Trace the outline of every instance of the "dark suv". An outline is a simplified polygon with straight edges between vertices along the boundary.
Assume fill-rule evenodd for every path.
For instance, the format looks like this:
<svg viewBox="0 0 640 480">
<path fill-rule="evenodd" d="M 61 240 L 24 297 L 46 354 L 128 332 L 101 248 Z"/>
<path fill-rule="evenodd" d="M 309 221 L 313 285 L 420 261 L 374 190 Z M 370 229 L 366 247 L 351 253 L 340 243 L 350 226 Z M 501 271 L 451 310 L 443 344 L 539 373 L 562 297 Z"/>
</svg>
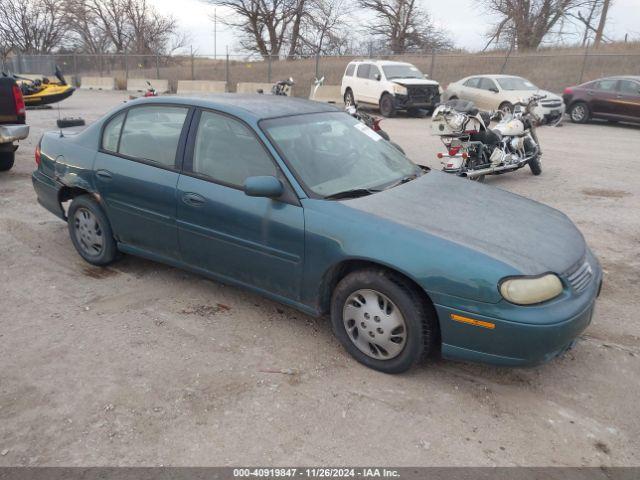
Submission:
<svg viewBox="0 0 640 480">
<path fill-rule="evenodd" d="M 572 121 L 576 123 L 585 123 L 592 118 L 599 118 L 614 121 L 640 122 L 640 76 L 614 76 L 592 81 L 576 86 L 566 88 L 562 96 L 567 107 L 567 111 Z"/>
</svg>

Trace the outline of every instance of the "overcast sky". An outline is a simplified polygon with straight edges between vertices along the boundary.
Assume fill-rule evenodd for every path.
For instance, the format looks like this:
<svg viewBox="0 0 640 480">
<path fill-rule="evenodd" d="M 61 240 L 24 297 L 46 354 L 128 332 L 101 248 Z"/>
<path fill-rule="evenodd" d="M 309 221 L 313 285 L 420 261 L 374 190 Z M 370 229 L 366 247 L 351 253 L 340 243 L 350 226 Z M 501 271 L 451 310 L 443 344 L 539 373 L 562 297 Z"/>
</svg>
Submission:
<svg viewBox="0 0 640 480">
<path fill-rule="evenodd" d="M 488 28 L 488 18 L 478 6 L 476 0 L 421 0 L 423 5 L 427 7 L 437 25 L 447 29 L 458 47 L 477 50 L 484 46 L 484 34 Z M 158 10 L 175 17 L 183 30 L 189 32 L 194 49 L 200 54 L 214 54 L 214 33 L 213 23 L 209 17 L 213 15 L 214 8 L 199 0 L 151 0 Z M 623 39 L 626 32 L 631 38 L 640 39 L 640 0 L 613 0 L 613 5 L 610 11 L 606 35 L 616 39 Z M 237 40 L 232 30 L 218 22 L 217 35 L 217 55 L 224 55 L 227 45 L 232 53 L 240 51 Z M 224 9 L 216 8 L 219 16 L 229 15 Z"/>
</svg>

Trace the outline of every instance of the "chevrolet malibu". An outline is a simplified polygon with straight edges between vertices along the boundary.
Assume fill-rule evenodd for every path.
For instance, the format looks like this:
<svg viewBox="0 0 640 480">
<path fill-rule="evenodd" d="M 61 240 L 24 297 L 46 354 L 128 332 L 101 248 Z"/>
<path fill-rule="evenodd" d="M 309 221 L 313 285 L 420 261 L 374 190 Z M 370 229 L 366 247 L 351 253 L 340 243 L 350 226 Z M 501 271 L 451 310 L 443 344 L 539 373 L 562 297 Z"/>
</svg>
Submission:
<svg viewBox="0 0 640 480">
<path fill-rule="evenodd" d="M 418 166 L 367 127 L 330 105 L 292 98 L 227 94 L 203 99 L 167 97 L 138 100 L 124 104 L 77 135 L 44 134 L 37 149 L 33 182 L 40 204 L 68 223 L 69 236 L 78 253 L 89 263 L 103 266 L 116 260 L 120 252 L 145 257 L 249 289 L 315 316 L 329 314 L 336 337 L 357 361 L 389 374 L 405 371 L 424 356 L 440 352 L 445 358 L 518 366 L 539 364 L 563 352 L 590 323 L 602 276 L 599 265 L 576 226 L 561 212 L 502 190 L 468 182 Z"/>
</svg>

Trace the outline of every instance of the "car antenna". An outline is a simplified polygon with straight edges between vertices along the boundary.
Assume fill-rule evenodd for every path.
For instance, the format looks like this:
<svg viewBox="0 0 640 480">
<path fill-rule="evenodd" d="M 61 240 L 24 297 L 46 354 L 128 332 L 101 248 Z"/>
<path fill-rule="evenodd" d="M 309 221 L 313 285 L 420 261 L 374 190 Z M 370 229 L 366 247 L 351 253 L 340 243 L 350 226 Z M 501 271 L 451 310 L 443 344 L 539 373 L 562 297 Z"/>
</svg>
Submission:
<svg viewBox="0 0 640 480">
<path fill-rule="evenodd" d="M 59 137 L 63 139 L 64 135 L 62 130 L 61 121 L 60 107 L 60 103 L 57 104 L 58 118 L 58 122 L 57 122 L 59 129 Z"/>
</svg>

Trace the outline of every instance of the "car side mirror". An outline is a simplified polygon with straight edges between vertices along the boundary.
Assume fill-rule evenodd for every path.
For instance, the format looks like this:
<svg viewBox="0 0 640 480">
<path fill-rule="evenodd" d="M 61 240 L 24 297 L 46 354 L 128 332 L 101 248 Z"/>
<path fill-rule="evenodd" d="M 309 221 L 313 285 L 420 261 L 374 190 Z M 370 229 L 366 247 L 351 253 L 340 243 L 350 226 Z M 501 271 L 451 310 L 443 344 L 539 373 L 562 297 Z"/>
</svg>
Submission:
<svg viewBox="0 0 640 480">
<path fill-rule="evenodd" d="M 494 93 L 499 93 L 498 89 L 494 87 L 493 87 L 488 90 Z"/>
<path fill-rule="evenodd" d="M 273 176 L 255 176 L 253 177 L 249 177 L 245 180 L 243 188 L 246 195 L 256 197 L 279 198 L 284 192 L 284 188 L 280 180 Z"/>
<path fill-rule="evenodd" d="M 381 75 L 380 73 L 376 73 L 374 76 L 374 77 L 376 81 L 380 81 L 381 79 Z"/>
</svg>

